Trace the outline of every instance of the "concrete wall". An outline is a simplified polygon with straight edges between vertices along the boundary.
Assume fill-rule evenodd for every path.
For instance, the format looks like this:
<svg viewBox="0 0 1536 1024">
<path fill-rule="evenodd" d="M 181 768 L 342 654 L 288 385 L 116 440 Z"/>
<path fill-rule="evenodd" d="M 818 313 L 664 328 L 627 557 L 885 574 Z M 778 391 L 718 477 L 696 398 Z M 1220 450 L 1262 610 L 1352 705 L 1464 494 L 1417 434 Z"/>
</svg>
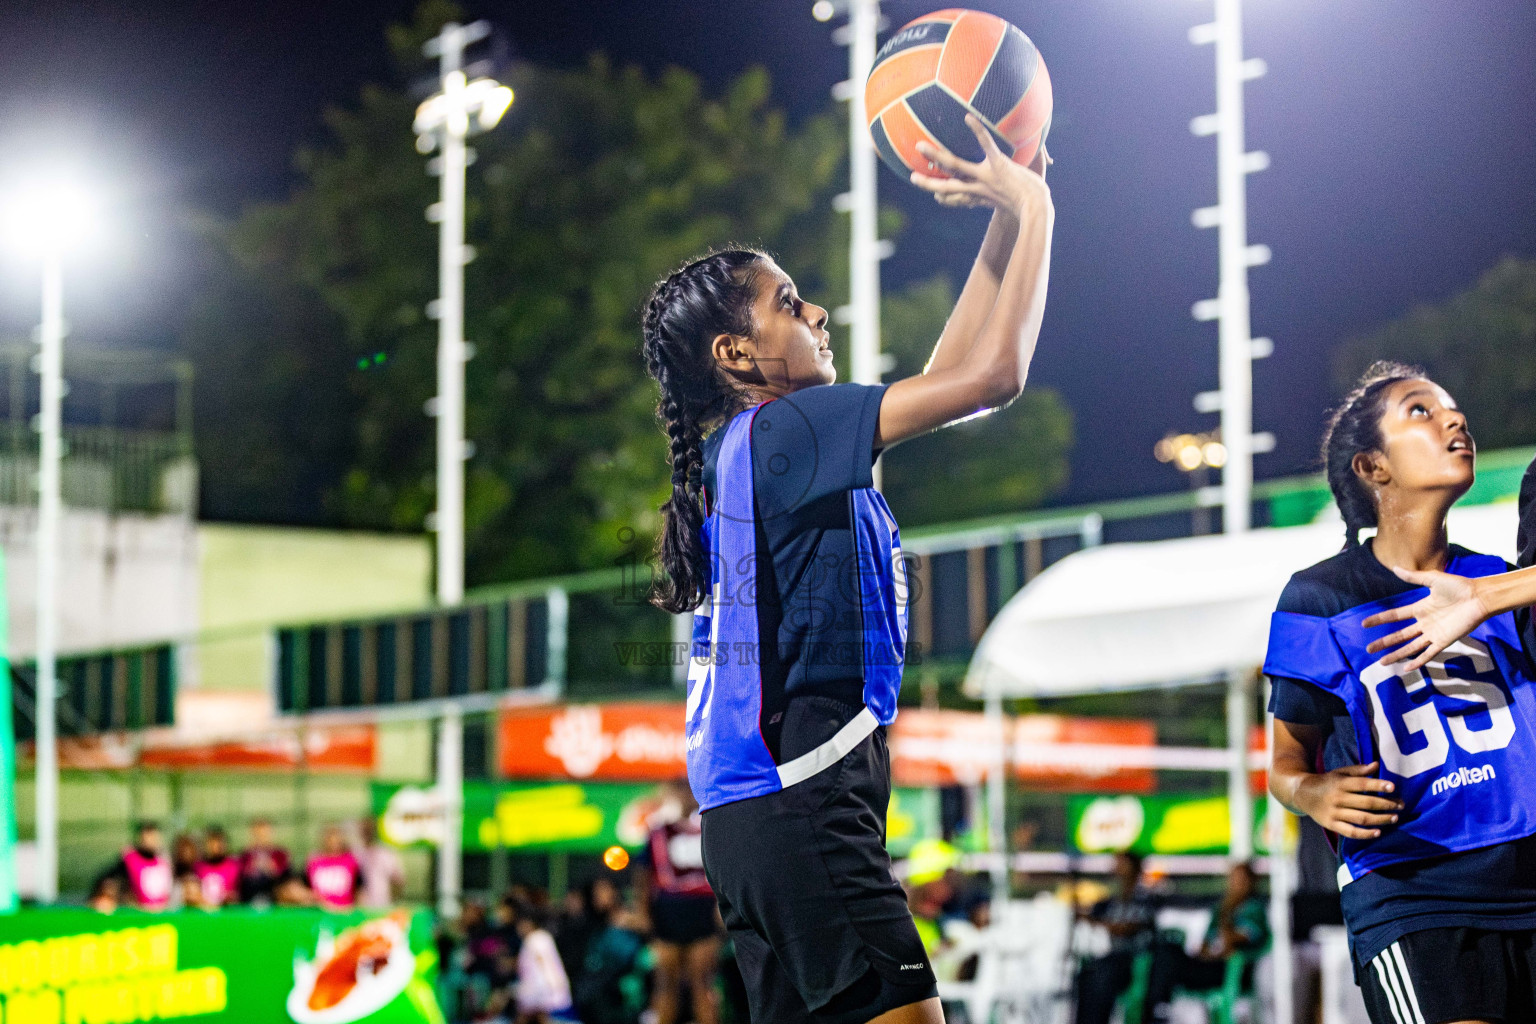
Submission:
<svg viewBox="0 0 1536 1024">
<path fill-rule="evenodd" d="M 210 690 L 265 690 L 271 677 L 270 625 L 369 615 L 422 605 L 431 599 L 432 551 L 428 537 L 221 524 L 199 524 L 200 583 L 197 617 L 205 637 L 192 656 L 183 660 L 183 684 Z"/>
<path fill-rule="evenodd" d="M 162 640 L 195 632 L 199 622 L 200 564 L 197 525 L 182 516 L 114 515 L 101 511 L 68 509 L 61 517 L 58 592 L 60 596 L 60 650 L 64 652 L 96 650 Z M 12 656 L 22 660 L 34 656 L 36 621 L 36 509 L 0 505 L 0 548 L 4 548 Z"/>
</svg>

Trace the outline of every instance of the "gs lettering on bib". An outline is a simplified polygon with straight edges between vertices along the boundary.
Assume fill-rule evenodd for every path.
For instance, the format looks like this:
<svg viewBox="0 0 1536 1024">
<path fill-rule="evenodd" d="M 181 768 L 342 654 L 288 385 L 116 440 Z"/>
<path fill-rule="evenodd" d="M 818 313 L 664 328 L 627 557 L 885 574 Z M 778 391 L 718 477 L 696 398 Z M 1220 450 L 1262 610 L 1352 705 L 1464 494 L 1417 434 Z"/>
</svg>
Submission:
<svg viewBox="0 0 1536 1024">
<path fill-rule="evenodd" d="M 1418 670 L 1407 671 L 1402 662 L 1385 666 L 1366 646 L 1400 627 L 1390 624 L 1368 630 L 1361 623 L 1373 614 L 1419 601 L 1429 592 L 1422 588 L 1350 608 L 1330 618 L 1277 611 L 1272 618 L 1265 674 L 1308 681 L 1343 699 L 1359 742 L 1362 763 L 1380 760 L 1380 777 L 1392 781 L 1404 807 L 1396 825 L 1385 826 L 1375 839 L 1340 838 L 1341 885 L 1379 867 L 1493 845 L 1536 833 L 1536 711 L 1536 692 L 1513 613 L 1496 616 Z M 1471 578 L 1506 572 L 1502 558 L 1469 554 L 1453 560 L 1446 571 Z"/>
</svg>

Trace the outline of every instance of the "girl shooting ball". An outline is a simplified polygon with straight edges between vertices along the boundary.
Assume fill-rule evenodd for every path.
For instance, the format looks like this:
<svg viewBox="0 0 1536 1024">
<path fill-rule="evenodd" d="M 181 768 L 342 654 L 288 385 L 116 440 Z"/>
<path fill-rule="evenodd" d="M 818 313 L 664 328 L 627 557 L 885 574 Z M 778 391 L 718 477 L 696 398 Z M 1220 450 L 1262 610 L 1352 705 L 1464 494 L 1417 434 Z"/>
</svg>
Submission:
<svg viewBox="0 0 1536 1024">
<path fill-rule="evenodd" d="M 1027 169 L 1004 156 L 980 121 L 966 120 L 983 150 L 978 163 L 926 146 L 922 155 L 951 177 L 911 176 L 946 206 L 989 206 L 994 214 L 975 264 L 923 374 L 886 385 L 836 384 L 825 309 L 801 298 L 793 282 L 767 254 L 729 249 L 693 261 L 658 284 L 644 314 L 645 363 L 662 390 L 658 411 L 670 443 L 673 495 L 665 505 L 657 555 L 666 574 L 653 601 L 670 612 L 697 611 L 685 723 L 689 781 L 701 807 L 704 868 L 732 937 L 755 1021 L 924 1024 L 942 1021 L 934 977 L 883 844 L 891 777 L 883 728 L 894 720 L 905 647 L 907 586 L 895 521 L 871 479 L 876 456 L 897 443 L 1015 400 L 1023 389 L 1043 317 L 1054 211 L 1043 177 L 1044 148 Z"/>
<path fill-rule="evenodd" d="M 1506 562 L 1449 543 L 1446 524 L 1448 510 L 1474 483 L 1475 443 L 1452 396 L 1413 368 L 1381 362 L 1371 368 L 1332 419 L 1323 445 L 1329 483 L 1344 518 L 1347 544 L 1341 553 L 1291 577 L 1273 619 L 1265 671 L 1273 680 L 1271 708 L 1277 718 L 1270 789 L 1293 812 L 1309 816 L 1339 837 L 1339 886 L 1359 982 L 1374 1024 L 1536 1021 L 1536 674 L 1529 610 L 1486 615 L 1431 651 L 1418 639 L 1395 657 L 1378 653 L 1414 631 L 1392 636 L 1393 623 L 1430 603 L 1418 584 L 1457 576 L 1502 593 Z M 1377 534 L 1362 543 L 1359 531 L 1371 526 Z"/>
</svg>

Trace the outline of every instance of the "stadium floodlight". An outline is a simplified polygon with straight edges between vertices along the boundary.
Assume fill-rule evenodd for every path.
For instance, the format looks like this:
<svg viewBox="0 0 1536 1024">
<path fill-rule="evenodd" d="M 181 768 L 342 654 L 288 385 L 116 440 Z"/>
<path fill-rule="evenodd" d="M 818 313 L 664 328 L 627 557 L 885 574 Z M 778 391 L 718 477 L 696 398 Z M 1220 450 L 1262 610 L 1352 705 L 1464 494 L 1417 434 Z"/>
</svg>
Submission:
<svg viewBox="0 0 1536 1024">
<path fill-rule="evenodd" d="M 439 60 L 440 91 L 419 105 L 413 127 L 421 154 L 441 150 L 427 168 L 441 179 L 440 200 L 427 209 L 428 219 L 439 223 L 439 296 L 427 312 L 438 319 L 438 394 L 428 404 L 428 413 L 437 417 L 437 508 L 430 525 L 436 532 L 438 601 L 446 606 L 462 602 L 464 582 L 464 463 L 473 452 L 464 437 L 465 403 L 465 364 L 472 351 L 463 338 L 464 300 L 463 267 L 474 258 L 474 247 L 464 244 L 465 170 L 473 155 L 465 140 L 473 132 L 494 129 L 514 101 L 513 90 L 489 77 L 468 78 L 463 66 L 465 48 L 491 34 L 490 24 L 481 20 L 467 25 L 449 23 L 422 47 L 424 53 Z M 463 768 L 463 716 L 460 708 L 450 707 L 439 720 L 437 783 L 444 814 L 443 838 L 439 847 L 437 884 L 440 911 L 447 915 L 457 914 L 461 883 L 461 844 Z"/>
<path fill-rule="evenodd" d="M 465 170 L 472 157 L 465 140 L 472 132 L 493 129 L 515 100 L 513 90 L 489 77 L 468 78 L 463 68 L 465 47 L 490 35 L 489 23 L 478 21 L 468 25 L 448 24 L 422 47 L 425 54 L 440 59 L 440 90 L 419 105 L 413 125 L 420 153 L 441 152 L 429 164 L 429 171 L 441 177 L 440 201 L 428 208 L 428 218 L 439 223 L 439 296 L 427 312 L 439 320 L 438 394 L 429 405 L 429 414 L 437 416 L 437 510 L 432 520 L 437 536 L 437 592 L 440 602 L 451 605 L 462 600 L 464 568 L 463 530 L 464 462 L 470 453 L 464 437 L 464 365 L 470 351 L 463 338 L 463 266 L 474 258 L 473 247 L 464 245 Z"/>
<path fill-rule="evenodd" d="M 62 347 L 67 328 L 63 316 L 63 265 L 65 256 L 85 246 L 97 231 L 97 193 L 68 171 L 50 167 L 6 191 L 0 230 L 9 246 L 42 263 L 41 316 L 37 365 L 40 378 L 38 509 L 36 548 L 36 889 L 39 902 L 52 903 L 58 896 L 58 771 L 56 735 L 58 598 L 58 531 L 61 508 L 60 466 L 62 454 L 61 411 L 64 386 L 62 375 Z"/>
</svg>

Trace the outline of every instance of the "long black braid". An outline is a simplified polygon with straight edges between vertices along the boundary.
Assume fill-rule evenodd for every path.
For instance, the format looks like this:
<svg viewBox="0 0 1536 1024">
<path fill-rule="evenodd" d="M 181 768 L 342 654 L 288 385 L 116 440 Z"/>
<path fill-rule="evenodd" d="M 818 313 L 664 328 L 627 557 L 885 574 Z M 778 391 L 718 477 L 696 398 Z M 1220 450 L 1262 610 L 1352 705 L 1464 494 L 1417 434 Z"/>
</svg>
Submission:
<svg viewBox="0 0 1536 1024">
<path fill-rule="evenodd" d="M 656 554 L 666 576 L 659 580 L 650 598 L 653 604 L 674 613 L 694 610 L 709 590 L 709 564 L 700 533 L 704 518 L 702 503 L 703 439 L 705 431 L 724 421 L 745 398 L 733 379 L 719 368 L 711 352 L 712 340 L 721 334 L 749 336 L 753 333 L 752 306 L 757 268 L 766 255 L 753 250 L 731 249 L 714 253 L 690 263 L 657 284 L 643 314 L 644 353 L 648 374 L 659 383 L 661 395 L 656 412 L 668 438 L 673 494 L 661 508 L 664 526 L 656 541 Z"/>
<path fill-rule="evenodd" d="M 1362 529 L 1379 525 L 1376 500 L 1352 467 L 1356 454 L 1381 450 L 1383 443 L 1381 428 L 1387 389 L 1398 382 L 1423 378 L 1425 374 L 1420 368 L 1389 361 L 1378 361 L 1368 368 L 1337 410 L 1331 416 L 1321 445 L 1328 483 L 1344 520 L 1346 549 L 1360 546 L 1359 534 Z"/>
</svg>

